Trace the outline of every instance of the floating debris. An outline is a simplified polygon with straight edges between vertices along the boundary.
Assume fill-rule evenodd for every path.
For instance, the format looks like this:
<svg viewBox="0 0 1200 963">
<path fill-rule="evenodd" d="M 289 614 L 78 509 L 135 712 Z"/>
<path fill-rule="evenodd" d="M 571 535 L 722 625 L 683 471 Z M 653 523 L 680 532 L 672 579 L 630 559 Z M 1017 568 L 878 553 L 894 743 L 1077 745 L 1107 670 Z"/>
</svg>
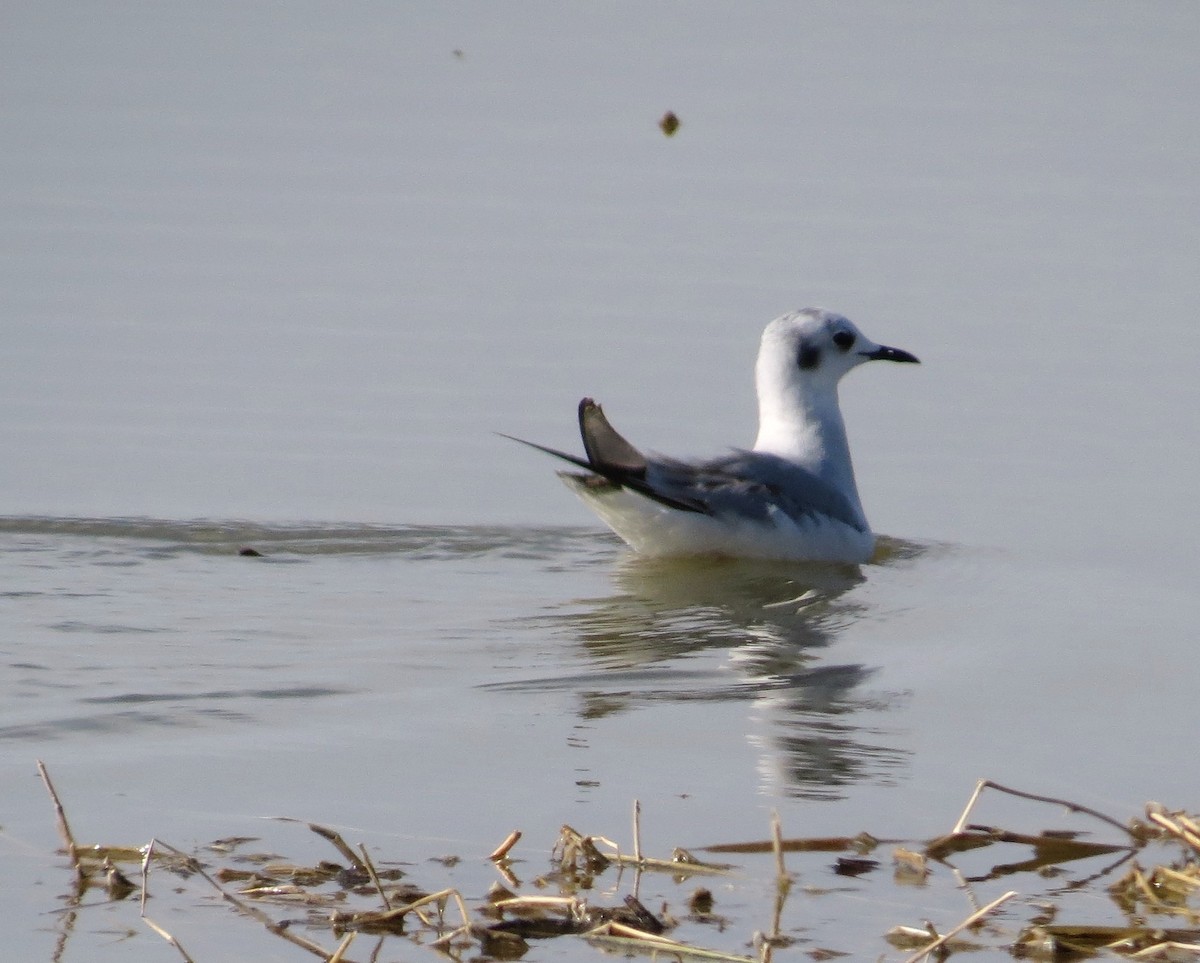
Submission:
<svg viewBox="0 0 1200 963">
<path fill-rule="evenodd" d="M 488 857 L 489 860 L 496 862 L 505 859 L 511 850 L 522 837 L 522 833 L 518 830 L 513 830 L 505 839 Z"/>
<path fill-rule="evenodd" d="M 106 858 L 103 863 L 106 890 L 110 899 L 114 901 L 123 900 L 135 890 L 136 886 L 112 863 L 110 859 Z"/>
<path fill-rule="evenodd" d="M 839 857 L 833 867 L 833 871 L 838 875 L 855 877 L 879 868 L 879 861 L 872 859 L 860 857 Z"/>
<path fill-rule="evenodd" d="M 714 914 L 713 885 L 679 895 L 680 909 L 644 903 L 638 889 L 649 873 L 668 874 L 678 886 L 697 873 L 711 875 L 724 888 L 746 873 L 733 865 L 703 862 L 687 849 L 675 848 L 668 860 L 647 855 L 641 839 L 639 803 L 634 803 L 632 853 L 607 838 L 561 826 L 547 873 L 522 885 L 507 866 L 522 835 L 515 830 L 488 856 L 467 857 L 501 876 L 482 897 L 466 898 L 457 888 L 417 887 L 393 861 L 377 866 L 364 845 L 353 846 L 329 827 L 295 820 L 331 845 L 341 859 L 300 863 L 270 852 L 241 852 L 255 837 L 231 835 L 196 848 L 204 860 L 154 838 L 144 846 L 79 845 L 44 765 L 37 768 L 53 803 L 60 836 L 76 877 L 64 912 L 73 915 L 92 905 L 132 905 L 131 895 L 140 890 L 140 921 L 189 960 L 193 959 L 172 933 L 146 915 L 153 880 L 164 873 L 176 880 L 158 896 L 184 894 L 203 881 L 242 918 L 254 920 L 272 934 L 329 963 L 340 963 L 359 934 L 380 941 L 369 958 L 380 958 L 384 940 L 403 939 L 459 961 L 466 958 L 520 959 L 534 940 L 574 938 L 603 950 L 660 959 L 771 963 L 775 949 L 803 947 L 808 958 L 827 961 L 847 953 L 833 945 L 817 946 L 804 927 L 785 928 L 784 911 L 789 899 L 816 899 L 828 893 L 858 891 L 853 880 L 878 868 L 881 861 L 868 856 L 882 841 L 870 835 L 785 839 L 778 815 L 773 813 L 767 840 L 711 845 L 706 851 L 774 855 L 772 875 L 760 858 L 755 889 L 772 894 L 757 923 Z M 937 959 L 957 950 L 977 949 L 1050 959 L 1111 954 L 1139 960 L 1200 962 L 1200 821 L 1186 813 L 1147 803 L 1145 821 L 1126 825 L 1080 805 L 986 783 L 980 783 L 953 831 L 923 844 L 892 840 L 893 884 L 923 885 L 940 877 L 967 891 L 971 912 L 949 930 L 921 918 L 877 934 L 891 946 L 911 954 L 903 963 Z M 1093 842 L 1072 829 L 1024 833 L 966 822 L 984 787 L 1067 808 L 1122 830 L 1122 842 Z M 1105 895 L 1124 922 L 1058 922 L 1071 891 Z M 1039 890 L 1016 909 L 1005 908 L 1018 893 L 1012 889 L 980 907 L 971 890 L 972 882 L 1022 874 Z M 967 877 L 952 864 L 956 858 L 1015 846 L 1032 849 L 1032 858 L 995 864 L 984 876 Z M 829 875 L 828 852 L 840 852 L 831 874 L 843 878 L 835 889 L 793 885 L 799 870 L 785 866 L 784 853 L 810 853 L 809 865 Z M 1066 873 L 1065 863 L 1116 855 L 1088 877 L 1046 890 L 1047 873 Z M 754 946 L 754 957 L 703 946 L 678 937 L 693 935 L 699 927 L 701 936 L 731 933 L 734 948 Z M 141 864 L 140 887 L 117 864 Z M 1168 857 L 1142 865 L 1152 843 Z M 463 860 L 457 855 L 431 861 L 447 868 Z M 86 900 L 89 890 L 103 891 L 106 901 Z M 623 880 L 630 880 L 632 892 L 620 892 Z M 1012 913 L 1025 913 L 1024 921 L 1009 921 Z"/>
<path fill-rule="evenodd" d="M 927 856 L 921 853 L 898 846 L 893 852 L 894 880 L 899 884 L 923 884 L 930 874 Z"/>
<path fill-rule="evenodd" d="M 689 901 L 689 910 L 692 914 L 701 915 L 709 915 L 713 912 L 714 904 L 714 898 L 712 893 L 709 889 L 701 887 L 696 890 Z"/>
<path fill-rule="evenodd" d="M 672 137 L 678 130 L 681 125 L 680 120 L 673 111 L 668 110 L 659 120 L 659 126 L 665 136 Z"/>
<path fill-rule="evenodd" d="M 897 840 L 878 840 L 865 832 L 853 837 L 845 836 L 782 839 L 780 845 L 783 852 L 834 852 L 845 851 L 863 854 L 869 853 L 882 842 L 901 842 Z M 771 852 L 775 849 L 775 843 L 769 839 L 749 842 L 716 844 L 700 847 L 706 852 L 751 854 Z"/>
</svg>

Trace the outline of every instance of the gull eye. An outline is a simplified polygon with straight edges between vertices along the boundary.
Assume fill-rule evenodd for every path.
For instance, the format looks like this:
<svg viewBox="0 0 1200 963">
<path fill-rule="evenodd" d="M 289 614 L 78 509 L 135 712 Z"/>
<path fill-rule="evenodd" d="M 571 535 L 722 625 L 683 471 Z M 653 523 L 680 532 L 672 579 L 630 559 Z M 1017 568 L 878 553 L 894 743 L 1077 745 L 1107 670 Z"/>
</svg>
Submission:
<svg viewBox="0 0 1200 963">
<path fill-rule="evenodd" d="M 835 345 L 843 351 L 849 350 L 853 345 L 855 341 L 855 336 L 851 333 L 847 331 L 839 331 L 834 334 L 832 339 Z"/>
</svg>

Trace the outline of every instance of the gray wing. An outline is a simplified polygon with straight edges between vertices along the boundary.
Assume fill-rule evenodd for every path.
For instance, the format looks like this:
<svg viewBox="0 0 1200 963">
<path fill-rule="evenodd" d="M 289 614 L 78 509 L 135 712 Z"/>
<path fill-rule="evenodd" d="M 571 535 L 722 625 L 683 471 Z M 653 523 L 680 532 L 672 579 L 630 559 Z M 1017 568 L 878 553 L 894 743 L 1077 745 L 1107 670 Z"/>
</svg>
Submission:
<svg viewBox="0 0 1200 963">
<path fill-rule="evenodd" d="M 579 403 L 578 416 L 586 459 L 511 436 L 504 436 L 574 464 L 592 474 L 576 477 L 593 487 L 629 488 L 665 506 L 684 511 L 710 515 L 730 514 L 753 520 L 766 521 L 774 507 L 799 522 L 822 516 L 832 517 L 856 529 L 863 530 L 855 510 L 844 495 L 811 472 L 772 454 L 739 450 L 721 458 L 695 463 L 644 455 L 613 428 L 596 402 L 586 397 Z"/>
<path fill-rule="evenodd" d="M 655 458 L 649 459 L 646 478 L 657 490 L 671 497 L 693 500 L 705 505 L 709 514 L 722 515 L 730 514 L 764 522 L 774 507 L 799 523 L 823 515 L 838 520 L 857 530 L 864 530 L 857 512 L 845 495 L 808 470 L 769 453 L 738 450 L 727 456 L 697 463 Z"/>
</svg>

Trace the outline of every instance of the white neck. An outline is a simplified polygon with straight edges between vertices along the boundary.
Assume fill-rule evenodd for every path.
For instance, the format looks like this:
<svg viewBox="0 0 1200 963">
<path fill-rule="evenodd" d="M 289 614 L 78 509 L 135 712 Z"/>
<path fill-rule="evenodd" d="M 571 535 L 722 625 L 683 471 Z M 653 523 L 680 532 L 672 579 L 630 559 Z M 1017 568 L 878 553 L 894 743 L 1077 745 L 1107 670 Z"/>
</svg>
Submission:
<svg viewBox="0 0 1200 963">
<path fill-rule="evenodd" d="M 839 408 L 836 388 L 819 392 L 805 391 L 801 385 L 792 383 L 781 391 L 759 390 L 759 431 L 753 450 L 774 454 L 807 469 L 844 494 L 862 518 L 862 510 L 853 470 L 844 421 Z"/>
</svg>

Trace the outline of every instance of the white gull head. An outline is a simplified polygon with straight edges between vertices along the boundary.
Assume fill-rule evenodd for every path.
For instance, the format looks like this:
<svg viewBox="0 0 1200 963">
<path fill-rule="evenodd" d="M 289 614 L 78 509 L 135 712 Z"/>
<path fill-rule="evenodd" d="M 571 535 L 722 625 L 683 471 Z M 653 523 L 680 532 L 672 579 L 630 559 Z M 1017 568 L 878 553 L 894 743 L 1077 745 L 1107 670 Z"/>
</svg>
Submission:
<svg viewBox="0 0 1200 963">
<path fill-rule="evenodd" d="M 768 324 L 763 333 L 755 371 L 760 424 L 753 451 L 770 453 L 810 471 L 846 495 L 854 507 L 862 527 L 868 527 L 858 495 L 843 417 L 838 403 L 838 384 L 845 374 L 871 359 L 913 362 L 919 360 L 907 352 L 875 343 L 864 336 L 851 321 L 839 314 L 820 308 L 808 308 L 783 315 Z"/>
</svg>

